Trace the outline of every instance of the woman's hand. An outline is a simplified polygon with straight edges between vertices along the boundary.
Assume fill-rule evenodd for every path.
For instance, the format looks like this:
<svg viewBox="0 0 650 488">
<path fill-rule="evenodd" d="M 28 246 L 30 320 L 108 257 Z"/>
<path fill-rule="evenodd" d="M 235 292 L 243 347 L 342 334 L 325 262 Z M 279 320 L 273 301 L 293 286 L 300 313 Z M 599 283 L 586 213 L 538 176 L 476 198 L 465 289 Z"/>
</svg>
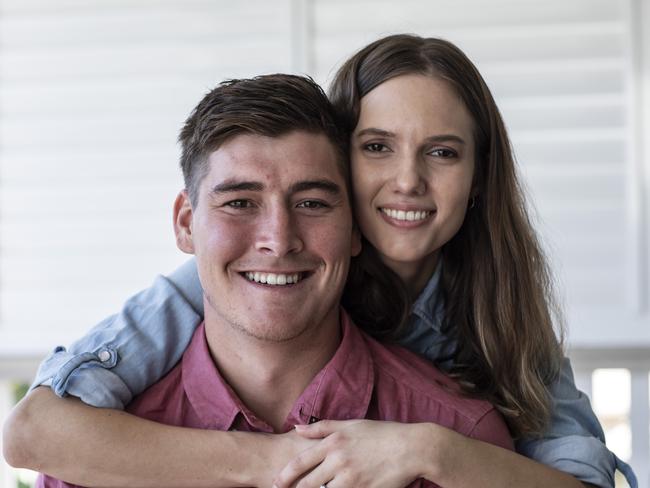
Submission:
<svg viewBox="0 0 650 488">
<path fill-rule="evenodd" d="M 328 488 L 347 488 L 351 487 L 378 488 L 402 488 L 419 477 L 416 465 L 419 447 L 413 444 L 412 437 L 416 424 L 405 424 L 382 421 L 361 420 L 339 421 L 324 420 L 310 425 L 296 425 L 296 432 L 306 438 L 323 440 L 300 454 L 283 469 L 275 481 L 275 488 L 316 488 L 326 484 Z"/>
<path fill-rule="evenodd" d="M 536 462 L 504 448 L 468 437 L 434 423 L 404 424 L 391 422 L 362 420 L 340 421 L 324 420 L 308 426 L 296 426 L 296 432 L 305 439 L 323 439 L 301 453 L 280 472 L 274 483 L 275 488 L 316 488 L 326 484 L 328 488 L 403 488 L 416 479 L 422 478 L 448 488 L 472 488 L 479 486 L 494 488 L 538 488 L 552 486 L 556 488 L 584 488 L 591 485 L 583 484 L 572 476 Z"/>
<path fill-rule="evenodd" d="M 286 466 L 289 462 L 295 459 L 307 451 L 317 446 L 321 441 L 318 439 L 312 439 L 308 437 L 299 435 L 295 429 L 283 434 L 251 434 L 260 440 L 255 448 L 250 451 L 251 472 L 255 473 L 252 480 L 256 488 L 270 488 L 274 483 L 274 478 L 280 470 Z"/>
</svg>

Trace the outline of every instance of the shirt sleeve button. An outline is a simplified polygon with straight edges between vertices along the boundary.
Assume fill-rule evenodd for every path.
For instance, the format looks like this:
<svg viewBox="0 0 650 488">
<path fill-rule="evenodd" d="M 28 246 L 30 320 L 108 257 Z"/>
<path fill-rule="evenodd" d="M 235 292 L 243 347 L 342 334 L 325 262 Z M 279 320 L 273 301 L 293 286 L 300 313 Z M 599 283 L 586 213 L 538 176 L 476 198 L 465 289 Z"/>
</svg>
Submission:
<svg viewBox="0 0 650 488">
<path fill-rule="evenodd" d="M 106 350 L 103 350 L 98 353 L 98 357 L 101 362 L 106 362 L 110 360 L 111 356 L 110 352 Z"/>
</svg>

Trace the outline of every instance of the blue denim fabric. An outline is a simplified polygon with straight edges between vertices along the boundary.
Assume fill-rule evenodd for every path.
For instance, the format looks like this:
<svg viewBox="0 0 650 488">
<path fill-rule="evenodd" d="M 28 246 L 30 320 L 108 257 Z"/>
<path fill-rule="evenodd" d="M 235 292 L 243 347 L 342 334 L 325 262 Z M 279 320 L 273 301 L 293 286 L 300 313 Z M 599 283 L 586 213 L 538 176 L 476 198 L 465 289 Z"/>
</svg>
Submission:
<svg viewBox="0 0 650 488">
<path fill-rule="evenodd" d="M 180 359 L 203 315 L 202 291 L 198 278 L 195 263 L 191 260 L 178 269 L 169 278 L 158 276 L 151 287 L 131 297 L 119 313 L 105 319 L 67 349 L 58 346 L 41 364 L 32 387 L 43 385 L 50 386 L 58 396 L 73 395 L 91 406 L 123 409 L 136 396 L 167 373 Z"/>
<path fill-rule="evenodd" d="M 571 474 L 580 480 L 602 487 L 614 487 L 614 473 L 616 468 L 623 473 L 631 488 L 638 488 L 638 482 L 630 466 L 619 459 L 605 447 L 605 438 L 601 427 L 594 414 L 587 396 L 576 388 L 570 361 L 566 357 L 563 362 L 559 378 L 551 387 L 554 407 L 549 428 L 541 439 L 523 439 L 517 442 L 516 447 L 518 452 L 542 463 Z"/>
<path fill-rule="evenodd" d="M 60 346 L 42 363 L 33 386 L 50 385 L 58 396 L 72 395 L 91 405 L 99 407 L 123 408 L 133 398 L 168 372 L 180 359 L 203 315 L 202 293 L 193 259 L 176 271 L 169 278 L 158 277 L 150 288 L 129 299 L 120 313 L 106 319 L 66 350 Z M 614 473 L 617 468 L 625 475 L 631 488 L 638 488 L 638 483 L 631 469 L 608 450 L 604 443 L 604 434 L 586 396 L 576 388 L 569 360 L 565 358 L 559 380 L 550 387 L 555 406 L 549 428 L 542 438 L 520 440 L 516 446 L 518 452 L 539 462 L 570 474 L 581 480 L 603 488 L 614 488 Z M 439 266 L 412 307 L 409 332 L 402 341 L 402 345 L 432 361 L 449 354 L 453 347 L 441 331 L 444 308 L 438 292 L 441 271 Z M 447 368 L 452 364 L 448 361 L 438 365 Z"/>
</svg>

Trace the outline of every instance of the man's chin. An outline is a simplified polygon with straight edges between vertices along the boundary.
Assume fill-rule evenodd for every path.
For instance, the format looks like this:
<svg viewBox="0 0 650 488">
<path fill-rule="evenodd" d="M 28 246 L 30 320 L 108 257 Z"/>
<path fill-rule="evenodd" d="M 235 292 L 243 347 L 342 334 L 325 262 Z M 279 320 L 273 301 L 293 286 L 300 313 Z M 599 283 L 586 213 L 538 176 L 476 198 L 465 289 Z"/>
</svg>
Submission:
<svg viewBox="0 0 650 488">
<path fill-rule="evenodd" d="M 262 342 L 274 344 L 283 344 L 297 339 L 303 335 L 305 331 L 304 330 L 268 330 L 266 329 L 262 330 L 252 327 L 237 327 L 238 330 L 252 339 Z"/>
<path fill-rule="evenodd" d="M 308 328 L 309 323 L 299 325 L 290 321 L 274 318 L 267 318 L 252 322 L 249 320 L 232 322 L 231 325 L 239 332 L 253 339 L 263 342 L 280 344 L 289 342 L 297 339 L 304 335 Z"/>
</svg>

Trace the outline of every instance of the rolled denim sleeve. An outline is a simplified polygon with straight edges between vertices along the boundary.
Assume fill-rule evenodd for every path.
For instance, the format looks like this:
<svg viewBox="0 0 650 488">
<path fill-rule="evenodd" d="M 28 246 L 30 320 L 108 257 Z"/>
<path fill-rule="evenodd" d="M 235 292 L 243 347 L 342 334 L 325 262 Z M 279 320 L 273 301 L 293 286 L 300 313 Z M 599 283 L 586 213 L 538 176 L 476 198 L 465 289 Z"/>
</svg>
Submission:
<svg viewBox="0 0 650 488">
<path fill-rule="evenodd" d="M 631 488 L 637 488 L 638 484 L 635 476 L 630 467 L 619 459 L 606 447 L 603 430 L 591 407 L 588 397 L 576 387 L 569 359 L 564 358 L 559 378 L 550 388 L 554 406 L 549 427 L 541 438 L 519 440 L 516 444 L 516 449 L 519 453 L 546 465 L 567 473 L 582 481 L 603 488 L 611 488 L 615 487 L 614 476 L 616 469 L 620 470 L 625 476 Z"/>
<path fill-rule="evenodd" d="M 203 315 L 202 292 L 194 260 L 190 260 L 168 277 L 158 276 L 151 287 L 131 297 L 118 314 L 105 319 L 67 349 L 59 345 L 40 365 L 32 388 L 42 385 L 50 386 L 58 396 L 73 395 L 92 406 L 123 409 L 133 398 L 162 377 L 179 361 Z"/>
</svg>

